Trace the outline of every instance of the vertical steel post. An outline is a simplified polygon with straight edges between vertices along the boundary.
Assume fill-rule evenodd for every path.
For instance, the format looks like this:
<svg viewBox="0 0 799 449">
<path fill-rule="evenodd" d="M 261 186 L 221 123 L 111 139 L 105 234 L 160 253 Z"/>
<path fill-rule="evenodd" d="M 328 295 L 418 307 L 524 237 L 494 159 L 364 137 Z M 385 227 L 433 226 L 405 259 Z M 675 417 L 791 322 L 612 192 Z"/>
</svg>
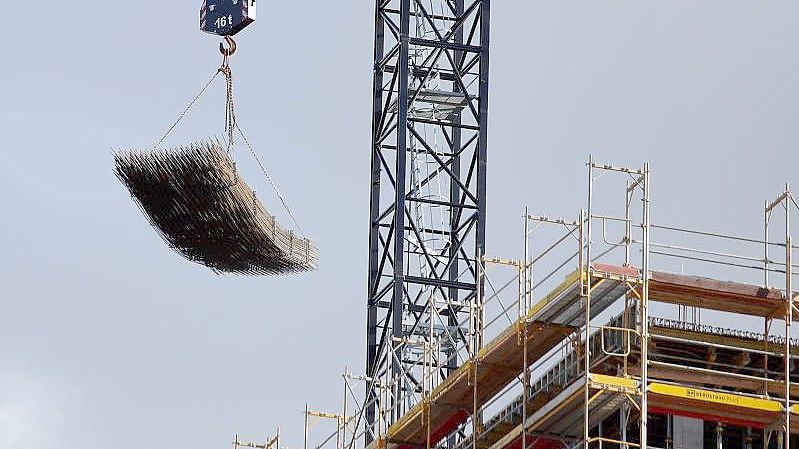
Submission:
<svg viewBox="0 0 799 449">
<path fill-rule="evenodd" d="M 451 139 L 452 146 L 455 150 L 451 166 L 452 175 L 457 178 L 461 178 L 461 166 L 462 162 L 459 150 L 463 144 L 461 128 L 453 127 Z M 452 282 L 457 282 L 460 275 L 459 250 L 458 245 L 450 245 L 449 256 L 451 261 L 447 279 Z M 445 351 L 446 362 L 446 369 L 448 374 L 457 368 L 458 363 L 456 351 Z M 460 225 L 461 216 L 460 211 L 453 211 L 450 215 L 449 231 L 451 232 L 457 229 Z M 459 198 L 463 193 L 458 183 L 450 182 L 450 198 Z M 459 289 L 450 287 L 448 291 L 449 301 L 458 302 L 461 297 Z M 454 0 L 455 15 L 463 15 L 464 7 L 464 0 Z M 455 33 L 454 42 L 462 45 L 464 41 L 464 31 L 461 27 Z M 448 314 L 448 326 L 458 326 L 458 316 L 454 314 Z M 459 111 L 453 114 L 452 121 L 456 124 L 462 124 L 461 112 Z M 454 51 L 454 59 L 460 64 L 465 54 L 461 51 Z M 460 86 L 454 86 L 454 92 L 460 92 Z"/>
<path fill-rule="evenodd" d="M 376 405 L 377 405 L 377 430 L 376 435 L 378 438 L 382 438 L 384 429 L 384 418 L 385 416 L 384 405 L 387 401 L 387 388 L 388 388 L 383 379 L 378 379 L 377 382 L 379 382 L 379 394 L 378 396 L 379 400 Z M 367 422 L 367 425 L 371 424 Z M 369 441 L 368 439 L 365 441 Z"/>
<path fill-rule="evenodd" d="M 400 338 L 404 336 L 402 327 L 404 311 L 404 277 L 405 259 L 404 255 L 405 235 L 406 165 L 408 124 L 409 46 L 410 10 L 410 0 L 400 0 L 400 27 L 398 83 L 396 162 L 395 167 L 394 229 L 393 242 L 394 246 L 393 255 L 394 265 L 393 276 L 393 290 L 391 310 L 392 316 L 392 324 L 391 329 L 393 337 Z M 392 359 L 391 370 L 392 378 L 396 378 L 398 383 L 396 387 L 397 394 L 392 405 L 392 420 L 397 420 L 402 413 L 402 398 L 404 394 L 405 386 L 403 375 L 403 368 L 400 363 L 402 357 L 401 353 Z M 396 339 L 392 339 L 393 351 L 396 355 L 399 344 Z"/>
<path fill-rule="evenodd" d="M 764 201 L 764 208 L 764 287 L 767 288 L 769 287 L 769 231 L 769 221 L 770 214 L 768 201 Z"/>
<path fill-rule="evenodd" d="M 635 184 L 631 185 L 628 180 L 626 187 L 625 196 L 625 251 L 624 266 L 630 266 L 630 253 L 632 241 L 632 230 L 631 207 L 632 200 Z"/>
<path fill-rule="evenodd" d="M 477 449 L 477 440 L 479 435 L 480 429 L 478 394 L 478 386 L 477 377 L 479 365 L 479 356 L 475 356 L 472 361 L 472 371 L 473 369 L 472 379 L 472 449 Z"/>
<path fill-rule="evenodd" d="M 579 268 L 582 287 L 581 292 L 584 300 L 585 320 L 585 326 L 583 342 L 584 372 L 584 405 L 583 428 L 584 445 L 585 449 L 589 449 L 589 437 L 590 429 L 589 410 L 590 406 L 589 402 L 590 398 L 590 359 L 591 355 L 589 346 L 591 314 L 591 250 L 592 228 L 593 174 L 593 158 L 589 155 L 588 172 L 588 193 L 587 216 L 581 210 L 580 219 L 581 226 L 586 225 L 586 235 L 585 242 L 580 241 L 580 251 L 583 252 L 583 246 L 585 246 L 585 258 Z"/>
<path fill-rule="evenodd" d="M 372 132 L 370 182 L 370 204 L 368 281 L 367 286 L 368 298 L 367 303 L 366 370 L 367 376 L 371 376 L 373 380 L 366 382 L 365 411 L 365 446 L 372 442 L 372 438 L 369 428 L 373 431 L 375 422 L 381 420 L 376 414 L 378 401 L 370 401 L 370 398 L 378 398 L 380 393 L 376 388 L 376 381 L 380 354 L 378 354 L 379 339 L 378 332 L 378 301 L 375 294 L 380 279 L 381 241 L 379 217 L 381 213 L 381 190 L 382 164 L 381 149 L 375 137 L 382 133 L 381 124 L 383 113 L 383 71 L 375 62 L 373 77 Z M 384 60 L 385 30 L 384 21 L 381 17 L 381 0 L 375 0 L 375 34 L 373 56 L 374 62 Z"/>
<path fill-rule="evenodd" d="M 479 199 L 478 208 L 475 251 L 475 256 L 480 261 L 485 254 L 486 228 L 487 216 L 486 189 L 487 153 L 488 137 L 489 79 L 489 72 L 490 54 L 489 50 L 490 36 L 490 10 L 491 0 L 481 0 L 479 13 L 480 17 L 480 48 L 478 106 L 478 124 L 477 171 L 477 198 Z M 485 287 L 483 279 L 479 279 L 476 285 L 479 324 L 478 329 L 478 353 L 483 344 L 485 315 L 484 301 Z M 482 421 L 482 417 L 479 413 L 472 419 Z M 478 389 L 475 385 L 475 394 Z"/>
<path fill-rule="evenodd" d="M 339 418 L 336 418 L 336 449 L 343 449 L 343 445 L 344 437 L 342 428 L 342 424 L 341 417 L 337 417 Z"/>
<path fill-rule="evenodd" d="M 666 443 L 666 449 L 672 449 L 673 445 L 673 414 L 667 414 L 666 417 L 667 427 L 665 443 Z"/>
<path fill-rule="evenodd" d="M 529 222 L 528 218 L 529 212 L 528 208 L 525 208 L 523 228 L 524 237 L 523 246 L 523 256 L 522 263 L 518 266 L 519 286 L 519 290 L 518 299 L 519 303 L 520 318 L 523 328 L 522 342 L 523 346 L 522 377 L 523 384 L 522 405 L 522 442 L 521 449 L 527 449 L 527 427 L 526 423 L 527 415 L 527 404 L 530 393 L 530 378 L 528 366 L 528 342 L 529 334 L 527 314 L 528 314 L 528 290 L 529 238 Z"/>
<path fill-rule="evenodd" d="M 788 183 L 786 186 L 784 199 L 785 213 L 786 252 L 785 256 L 786 272 L 786 315 L 785 319 L 786 327 L 785 351 L 784 356 L 785 378 L 785 388 L 784 392 L 785 396 L 784 408 L 785 416 L 785 433 L 784 442 L 785 448 L 790 448 L 791 415 L 790 406 L 790 389 L 791 383 L 790 379 L 791 369 L 791 330 L 793 310 L 792 269 L 792 241 L 790 224 L 791 214 L 790 192 Z"/>
<path fill-rule="evenodd" d="M 308 403 L 305 404 L 304 421 L 304 440 L 303 447 L 304 449 L 308 449 L 308 439 L 309 427 L 308 429 L 309 423 L 309 410 Z"/>
<path fill-rule="evenodd" d="M 623 402 L 619 412 L 620 432 L 620 437 L 622 442 L 627 442 L 628 436 L 627 428 L 628 426 L 628 419 L 627 413 L 630 407 L 630 405 L 625 402 Z M 623 445 L 621 449 L 627 449 L 630 447 L 627 445 Z"/>
<path fill-rule="evenodd" d="M 768 201 L 764 201 L 764 287 L 769 288 L 769 235 L 770 207 Z M 764 352 L 763 361 L 763 391 L 768 391 L 768 349 L 770 326 L 770 320 L 767 316 L 764 320 L 764 337 L 763 348 Z"/>
<path fill-rule="evenodd" d="M 648 388 L 648 350 L 649 334 L 648 311 L 650 269 L 649 265 L 650 249 L 650 232 L 651 228 L 650 215 L 650 165 L 646 162 L 644 169 L 643 218 L 642 259 L 642 274 L 641 317 L 641 342 L 640 347 L 641 371 L 640 432 L 640 443 L 642 449 L 648 449 L 648 400 L 647 396 Z"/>
<path fill-rule="evenodd" d="M 529 210 L 526 206 L 525 211 L 524 225 L 525 241 L 524 249 L 525 291 L 525 310 L 526 308 L 525 316 L 532 306 L 533 274 L 533 267 L 532 256 L 530 253 L 530 232 L 528 215 L 529 217 Z"/>
<path fill-rule="evenodd" d="M 469 344 L 468 349 L 470 360 L 476 358 L 478 351 L 478 338 L 477 334 L 478 320 L 478 314 L 477 305 L 480 300 L 480 291 L 476 292 L 478 297 L 476 301 L 469 303 L 468 307 L 469 309 L 469 319 L 468 321 L 469 325 L 468 329 L 469 335 Z M 478 281 L 482 279 L 484 270 L 484 261 L 482 255 L 477 261 L 476 267 L 477 271 L 476 276 Z"/>
<path fill-rule="evenodd" d="M 771 329 L 772 322 L 772 318 L 764 318 L 764 340 L 763 349 L 764 353 L 763 360 L 763 391 L 768 391 L 768 379 L 769 375 L 768 371 L 769 357 L 769 340 Z"/>
<path fill-rule="evenodd" d="M 481 0 L 480 9 L 480 35 L 481 43 L 479 69 L 479 112 L 478 125 L 477 174 L 477 198 L 481 200 L 478 205 L 478 217 L 476 239 L 476 255 L 485 255 L 486 211 L 486 202 L 482 199 L 486 198 L 486 183 L 488 131 L 489 85 L 489 69 L 490 55 L 489 51 L 490 33 L 490 0 Z M 482 292 L 484 285 L 480 284 L 476 287 Z"/>
<path fill-rule="evenodd" d="M 348 366 L 345 366 L 345 371 L 343 377 L 344 388 L 343 390 L 342 423 L 343 432 L 342 445 L 342 449 L 344 448 L 346 441 L 348 437 L 347 432 L 347 427 L 348 423 L 347 418 L 348 394 L 348 386 L 349 370 Z"/>
</svg>

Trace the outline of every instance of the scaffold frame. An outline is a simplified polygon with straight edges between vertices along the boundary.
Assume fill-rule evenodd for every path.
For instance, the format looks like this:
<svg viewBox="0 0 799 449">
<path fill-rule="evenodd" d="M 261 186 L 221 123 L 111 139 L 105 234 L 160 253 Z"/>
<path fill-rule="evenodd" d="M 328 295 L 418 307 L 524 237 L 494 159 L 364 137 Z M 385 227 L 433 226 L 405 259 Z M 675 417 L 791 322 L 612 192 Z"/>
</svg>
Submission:
<svg viewBox="0 0 799 449">
<path fill-rule="evenodd" d="M 522 217 L 523 236 L 520 259 L 482 256 L 477 262 L 477 277 L 484 280 L 489 291 L 458 324 L 485 341 L 450 376 L 436 384 L 433 380 L 442 360 L 440 344 L 428 327 L 428 339 L 394 338 L 395 347 L 416 346 L 421 354 L 421 401 L 392 422 L 382 406 L 389 403 L 396 386 L 390 379 L 344 374 L 345 400 L 342 413 L 336 415 L 343 437 L 328 436 L 317 449 L 335 440 L 337 449 L 354 449 L 360 441 L 369 449 L 479 449 L 642 448 L 673 449 L 674 416 L 711 420 L 717 442 L 738 426 L 748 449 L 768 446 L 789 449 L 799 416 L 799 354 L 799 341 L 791 338 L 792 321 L 799 315 L 792 279 L 796 275 L 790 226 L 791 210 L 798 207 L 788 187 L 773 201 L 765 203 L 763 240 L 650 222 L 650 167 L 632 168 L 604 164 L 588 159 L 588 201 L 575 220 L 530 214 L 526 208 Z M 689 260 L 698 265 L 765 272 L 762 285 L 653 270 L 652 257 L 660 261 Z M 623 215 L 603 214 L 595 203 L 595 179 L 603 174 L 627 176 Z M 717 310 L 763 319 L 763 334 L 704 325 L 698 310 Z M 382 419 L 370 426 L 362 421 L 370 400 L 357 396 L 354 383 L 370 385 L 380 393 L 371 399 Z M 651 241 L 651 232 L 698 237 L 704 246 L 699 248 L 666 240 Z M 649 303 L 676 305 L 677 319 L 650 317 Z M 770 241 L 777 210 L 784 213 L 785 241 Z M 762 253 L 746 254 L 712 247 L 714 241 L 733 242 Z M 651 441 L 650 419 L 664 427 Z M 609 226 L 623 229 L 618 240 L 609 237 Z M 785 322 L 784 335 L 773 331 L 778 320 Z M 704 354 L 700 360 L 684 355 L 692 351 Z M 494 282 L 508 272 L 505 284 Z M 696 308 L 689 322 L 688 308 Z"/>
</svg>

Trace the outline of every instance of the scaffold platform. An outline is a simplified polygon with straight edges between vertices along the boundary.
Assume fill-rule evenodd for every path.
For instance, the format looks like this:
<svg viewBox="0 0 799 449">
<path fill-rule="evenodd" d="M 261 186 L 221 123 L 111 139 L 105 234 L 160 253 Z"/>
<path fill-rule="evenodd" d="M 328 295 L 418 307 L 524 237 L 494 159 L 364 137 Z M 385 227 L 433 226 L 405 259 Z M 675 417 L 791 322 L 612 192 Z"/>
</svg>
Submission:
<svg viewBox="0 0 799 449">
<path fill-rule="evenodd" d="M 478 362 L 469 361 L 460 367 L 432 392 L 428 400 L 419 403 L 387 430 L 383 443 L 390 448 L 409 448 L 427 445 L 429 427 L 431 444 L 438 442 L 466 420 L 471 414 L 476 396 L 478 407 L 491 398 L 522 372 L 524 362 L 522 353 L 519 349 L 522 343 L 520 336 L 527 326 L 528 344 L 528 363 L 537 360 L 582 326 L 585 318 L 580 302 L 582 284 L 579 270 L 571 274 L 549 294 L 532 307 L 526 317 L 519 319 L 484 347 L 479 353 Z M 592 272 L 592 283 L 596 286 L 592 298 L 592 315 L 597 315 L 625 294 L 628 282 L 637 282 L 639 270 L 597 263 Z M 475 393 L 473 381 L 480 386 Z M 583 272 L 584 280 L 588 273 Z"/>
<path fill-rule="evenodd" d="M 385 440 L 378 444 L 391 448 L 407 449 L 426 446 L 430 427 L 429 445 L 435 445 L 470 417 L 476 397 L 478 407 L 490 400 L 523 371 L 525 364 L 520 349 L 520 337 L 526 322 L 528 335 L 528 367 L 584 325 L 585 319 L 581 295 L 580 273 L 576 270 L 549 294 L 531 308 L 526 319 L 520 319 L 483 348 L 476 363 L 469 360 L 434 390 L 427 400 L 421 402 L 387 430 Z M 767 318 L 785 317 L 785 296 L 778 290 L 747 284 L 679 274 L 652 272 L 649 282 L 649 301 L 673 304 L 686 304 L 707 309 L 731 311 L 742 314 Z M 533 413 L 527 420 L 531 432 L 544 432 L 561 438 L 574 437 L 581 431 L 582 421 L 579 411 L 584 405 L 582 393 L 585 381 L 583 377 L 565 385 L 548 384 L 538 390 L 542 396 L 529 399 L 529 408 Z M 686 401 L 671 384 L 651 383 L 649 389 L 653 409 L 689 410 L 729 420 L 744 410 L 752 416 L 751 422 L 762 425 L 772 422 L 782 410 L 781 405 L 772 411 L 774 400 L 750 400 L 748 396 L 725 393 L 718 397 L 740 398 L 720 403 L 704 399 L 714 396 L 701 389 L 691 389 L 697 400 Z M 692 382 L 755 391 L 766 385 L 765 389 L 775 394 L 779 384 L 713 370 L 687 367 L 659 360 L 655 353 L 649 375 L 650 379 L 662 379 L 669 382 Z M 595 317 L 612 304 L 641 285 L 640 269 L 592 263 L 591 316 Z M 728 334 L 653 326 L 653 340 L 659 337 L 738 346 L 744 351 L 766 343 Z M 521 432 L 519 411 L 504 410 L 504 416 L 518 416 L 517 428 L 510 429 L 507 419 L 489 420 L 477 449 L 505 449 L 513 446 Z M 591 421 L 600 422 L 624 400 L 621 395 L 605 395 L 591 404 Z M 768 342 L 765 348 L 776 352 L 778 342 Z M 594 360 L 600 368 L 608 357 Z M 636 362 L 630 362 L 630 373 L 635 373 Z M 520 398 L 509 408 L 520 408 Z M 758 403 L 762 408 L 746 406 Z M 776 354 L 772 359 L 776 364 L 779 358 Z M 473 381 L 479 385 L 475 392 Z"/>
<path fill-rule="evenodd" d="M 763 236 L 755 238 L 651 223 L 649 164 L 638 169 L 595 162 L 588 158 L 588 203 L 574 219 L 524 213 L 522 258 L 487 257 L 481 248 L 476 255 L 477 266 L 466 276 L 475 281 L 475 288 L 454 302 L 443 290 L 416 293 L 416 302 L 391 309 L 416 326 L 387 328 L 388 315 L 377 321 L 387 339 L 392 331 L 392 359 L 383 358 L 378 369 L 368 362 L 366 377 L 345 376 L 345 387 L 355 401 L 354 412 L 348 412 L 346 397 L 337 432 L 324 441 L 345 433 L 352 436 L 336 439 L 336 449 L 351 449 L 362 436 L 365 449 L 510 449 L 722 447 L 734 439 L 743 448 L 795 448 L 799 426 L 799 342 L 792 339 L 792 321 L 799 318 L 799 302 L 794 280 L 796 265 L 788 211 L 799 207 L 788 187 L 773 201 L 765 203 Z M 623 178 L 602 181 L 624 187 L 625 207 L 622 215 L 599 213 L 594 206 L 595 183 L 610 172 Z M 785 241 L 769 239 L 769 226 L 775 211 L 785 215 Z M 703 323 L 703 311 L 719 311 L 729 316 L 723 327 Z M 459 343 L 446 339 L 440 329 L 459 331 Z M 517 283 L 515 299 L 503 298 L 503 290 Z M 366 387 L 363 401 L 351 389 L 356 382 Z M 667 318 L 652 317 L 649 311 L 665 312 L 670 309 L 677 313 Z M 677 274 L 667 270 L 685 270 L 689 260 L 691 274 Z M 721 279 L 707 277 L 724 266 Z M 762 282 L 752 283 L 754 270 Z M 691 438 L 676 445 L 674 438 Z"/>
<path fill-rule="evenodd" d="M 751 351 L 765 348 L 775 350 L 784 343 L 773 339 L 766 341 L 763 334 L 745 333 L 726 328 L 692 325 L 688 323 L 652 317 L 649 323 L 653 341 L 667 343 L 656 347 L 649 357 L 656 362 L 677 354 L 706 349 L 708 344 L 726 352 L 723 360 L 705 361 L 707 367 L 696 373 L 687 366 L 680 370 L 665 369 L 661 367 L 650 368 L 648 391 L 650 413 L 673 414 L 762 429 L 774 423 L 784 412 L 782 401 L 761 394 L 763 384 L 773 379 L 741 381 L 723 370 L 735 359 L 740 369 L 756 367 L 763 360 L 751 357 Z M 582 360 L 573 352 L 562 359 L 534 383 L 528 400 L 527 437 L 542 444 L 561 444 L 562 440 L 579 438 L 582 429 L 585 377 L 579 370 Z M 520 447 L 522 430 L 522 396 L 487 421 L 477 440 L 477 449 L 516 449 Z M 640 393 L 636 377 L 624 378 L 610 375 L 613 364 L 607 363 L 613 356 L 601 355 L 592 359 L 591 382 L 616 387 L 632 395 Z M 605 419 L 620 406 L 624 399 L 621 395 L 601 394 L 600 389 L 592 389 L 594 396 L 590 405 L 591 427 Z M 593 352 L 601 352 L 602 340 L 598 331 L 592 334 L 589 346 Z M 624 342 L 617 336 L 606 340 L 607 349 L 620 350 Z M 472 438 L 463 440 L 457 449 L 472 449 Z M 793 420 L 799 421 L 799 406 L 791 409 Z M 618 326 L 623 320 L 618 315 L 607 325 Z M 799 344 L 792 342 L 792 354 L 799 354 Z M 792 397 L 799 397 L 799 388 L 793 387 Z M 774 351 L 775 365 L 783 363 Z M 799 433 L 799 429 L 793 428 L 792 433 Z M 629 362 L 634 367 L 637 360 Z"/>
</svg>

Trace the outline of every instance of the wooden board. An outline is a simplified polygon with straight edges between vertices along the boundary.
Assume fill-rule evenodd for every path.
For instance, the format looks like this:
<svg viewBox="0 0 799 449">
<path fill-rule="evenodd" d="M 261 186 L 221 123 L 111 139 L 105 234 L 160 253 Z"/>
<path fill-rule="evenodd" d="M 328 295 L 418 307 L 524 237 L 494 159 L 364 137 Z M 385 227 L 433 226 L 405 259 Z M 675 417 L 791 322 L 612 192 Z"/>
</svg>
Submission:
<svg viewBox="0 0 799 449">
<path fill-rule="evenodd" d="M 650 300 L 659 302 L 684 305 L 753 316 L 781 318 L 785 316 L 786 305 L 783 294 L 777 290 L 754 285 L 708 278 L 660 272 L 653 272 L 650 279 L 649 288 Z M 794 316 L 799 317 L 795 312 Z"/>
<path fill-rule="evenodd" d="M 419 403 L 388 429 L 387 442 L 389 447 L 405 448 L 426 446 L 428 422 L 430 429 L 431 444 L 435 444 L 447 435 L 470 416 L 473 408 L 474 393 L 473 378 L 477 380 L 477 401 L 480 406 L 492 398 L 521 372 L 524 359 L 516 329 L 511 327 L 482 351 L 480 361 L 475 371 L 475 364 L 471 362 L 465 363 L 432 392 L 429 404 Z M 538 359 L 573 332 L 572 328 L 542 323 L 528 323 L 528 364 Z"/>
</svg>

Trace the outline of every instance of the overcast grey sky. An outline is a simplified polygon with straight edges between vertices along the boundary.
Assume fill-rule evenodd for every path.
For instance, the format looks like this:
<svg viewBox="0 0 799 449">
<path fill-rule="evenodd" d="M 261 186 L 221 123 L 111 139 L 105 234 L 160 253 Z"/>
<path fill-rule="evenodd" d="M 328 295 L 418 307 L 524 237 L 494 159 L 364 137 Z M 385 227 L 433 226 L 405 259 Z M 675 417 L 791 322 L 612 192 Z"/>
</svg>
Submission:
<svg viewBox="0 0 799 449">
<path fill-rule="evenodd" d="M 172 253 L 161 241 L 112 174 L 111 149 L 146 147 L 159 137 L 220 62 L 215 39 L 197 30 L 198 1 L 70 2 L 47 0 L 3 3 L 1 23 L 6 37 L 0 81 L 0 127 L 3 137 L 0 168 L 2 254 L 0 268 L 0 448 L 225 448 L 235 430 L 259 440 L 281 424 L 287 444 L 295 448 L 302 440 L 302 409 L 306 399 L 319 408 L 336 408 L 341 394 L 340 374 L 347 364 L 357 373 L 363 372 L 368 214 L 368 182 L 373 1 L 264 2 L 258 22 L 241 35 L 234 62 L 239 122 L 249 133 L 307 231 L 322 248 L 322 266 L 315 274 L 278 278 L 221 277 Z M 799 119 L 799 2 L 726 0 L 722 1 L 498 1 L 493 3 L 488 191 L 488 252 L 515 257 L 518 216 L 526 204 L 535 212 L 574 216 L 585 198 L 585 162 L 589 153 L 604 161 L 637 165 L 648 159 L 653 165 L 653 220 L 755 236 L 760 234 L 762 201 L 796 178 Z M 203 138 L 221 132 L 222 90 L 218 83 L 175 135 L 175 141 Z M 245 153 L 239 151 L 240 165 L 259 193 L 269 191 Z"/>
</svg>

